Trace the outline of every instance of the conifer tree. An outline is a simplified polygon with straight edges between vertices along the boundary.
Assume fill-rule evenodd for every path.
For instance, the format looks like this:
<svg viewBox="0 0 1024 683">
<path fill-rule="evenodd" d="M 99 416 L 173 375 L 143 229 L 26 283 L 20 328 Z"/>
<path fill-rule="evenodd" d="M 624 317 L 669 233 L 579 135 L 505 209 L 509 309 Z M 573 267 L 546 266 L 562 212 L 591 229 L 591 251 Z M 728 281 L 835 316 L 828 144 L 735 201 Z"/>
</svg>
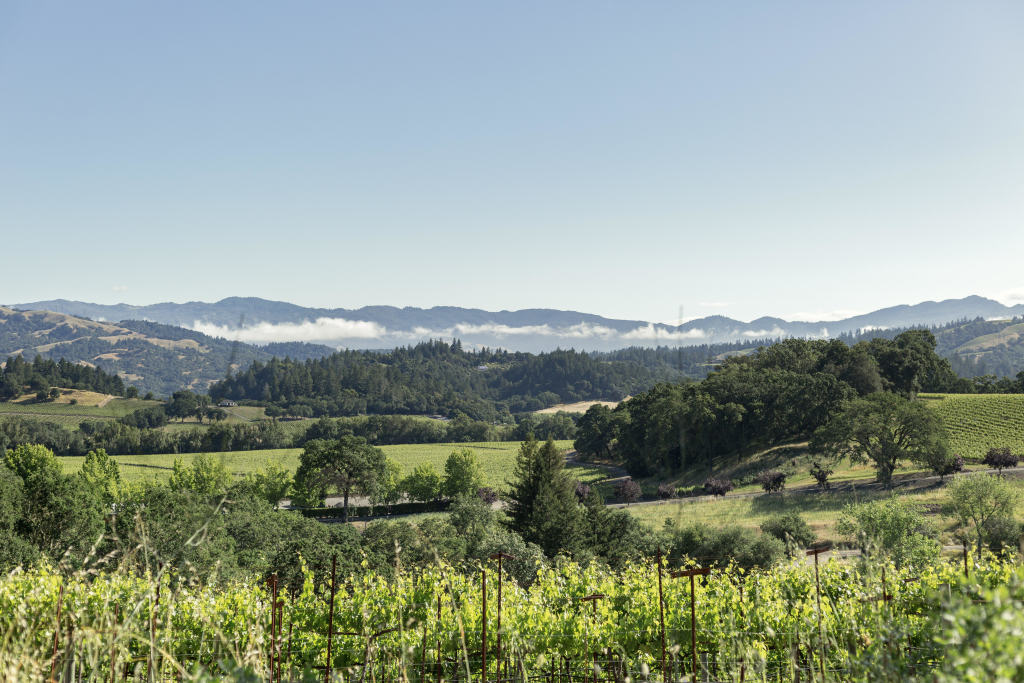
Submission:
<svg viewBox="0 0 1024 683">
<path fill-rule="evenodd" d="M 564 468 L 564 456 L 550 439 L 542 445 L 531 437 L 520 448 L 514 472 L 509 507 L 511 526 L 525 541 L 535 543 L 550 557 L 561 553 L 572 555 L 582 550 L 584 534 L 584 512 L 575 495 L 575 483 Z"/>
</svg>

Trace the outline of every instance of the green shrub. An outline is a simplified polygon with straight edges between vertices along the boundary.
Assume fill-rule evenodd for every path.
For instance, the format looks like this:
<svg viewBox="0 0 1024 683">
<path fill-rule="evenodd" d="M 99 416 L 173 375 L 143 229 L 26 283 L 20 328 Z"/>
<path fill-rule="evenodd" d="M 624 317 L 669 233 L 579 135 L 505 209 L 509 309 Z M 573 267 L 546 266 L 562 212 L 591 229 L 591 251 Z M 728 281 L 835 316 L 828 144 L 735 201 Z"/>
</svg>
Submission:
<svg viewBox="0 0 1024 683">
<path fill-rule="evenodd" d="M 897 498 L 846 506 L 837 526 L 837 531 L 853 540 L 864 553 L 880 552 L 890 557 L 897 566 L 909 565 L 920 566 L 935 560 L 941 548 L 936 532 L 924 517 L 917 506 Z"/>
<path fill-rule="evenodd" d="M 785 545 L 777 538 L 738 526 L 732 526 L 715 529 L 703 523 L 696 523 L 678 529 L 672 524 L 667 525 L 662 544 L 668 549 L 669 564 L 682 564 L 686 558 L 693 559 L 703 565 L 724 566 L 732 562 L 743 568 L 767 568 L 781 560 L 786 554 Z"/>
<path fill-rule="evenodd" d="M 1004 552 L 1017 551 L 1022 533 L 1021 524 L 1009 517 L 995 517 L 986 521 L 983 526 L 985 541 L 991 551 L 998 554 Z"/>
<path fill-rule="evenodd" d="M 798 514 L 794 512 L 771 517 L 762 524 L 760 528 L 765 533 L 778 539 L 784 543 L 790 556 L 795 555 L 798 550 L 811 546 L 816 539 L 815 534 L 805 520 Z"/>
</svg>

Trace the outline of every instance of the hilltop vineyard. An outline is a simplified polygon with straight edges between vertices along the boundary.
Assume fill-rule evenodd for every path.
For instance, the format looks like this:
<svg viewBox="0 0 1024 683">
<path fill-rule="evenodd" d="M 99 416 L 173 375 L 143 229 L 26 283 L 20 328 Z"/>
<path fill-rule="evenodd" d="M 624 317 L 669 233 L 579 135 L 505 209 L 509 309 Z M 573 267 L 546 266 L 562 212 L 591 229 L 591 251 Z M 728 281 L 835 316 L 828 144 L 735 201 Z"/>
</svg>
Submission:
<svg viewBox="0 0 1024 683">
<path fill-rule="evenodd" d="M 942 419 L 952 451 L 979 462 L 990 448 L 1009 447 L 1016 453 L 1024 452 L 1024 394 L 927 394 L 920 396 Z"/>
</svg>

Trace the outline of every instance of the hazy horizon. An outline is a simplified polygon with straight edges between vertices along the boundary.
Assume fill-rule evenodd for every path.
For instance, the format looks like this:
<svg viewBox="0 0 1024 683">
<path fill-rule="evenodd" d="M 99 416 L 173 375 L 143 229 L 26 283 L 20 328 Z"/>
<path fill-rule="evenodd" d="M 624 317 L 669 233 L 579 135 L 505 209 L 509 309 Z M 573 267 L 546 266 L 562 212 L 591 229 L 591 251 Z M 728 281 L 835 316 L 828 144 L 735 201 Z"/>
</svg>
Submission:
<svg viewBox="0 0 1024 683">
<path fill-rule="evenodd" d="M 440 303 L 429 306 L 399 306 L 387 303 L 373 303 L 356 306 L 309 305 L 300 302 L 245 295 L 232 295 L 214 300 L 162 300 L 138 304 L 121 301 L 87 301 L 62 297 L 54 299 L 39 299 L 0 304 L 6 306 L 16 306 L 49 301 L 64 300 L 106 306 L 120 306 L 143 307 L 157 305 L 215 304 L 227 299 L 246 299 L 255 298 L 277 303 L 292 304 L 303 308 L 332 310 L 343 309 L 351 311 L 375 307 L 389 307 L 428 310 L 436 308 L 459 308 L 481 310 L 494 313 L 530 310 L 555 310 L 600 316 L 605 318 L 621 320 L 633 320 L 674 326 L 679 324 L 714 316 L 722 316 L 746 323 L 762 318 L 780 318 L 790 322 L 824 323 L 838 321 L 871 313 L 876 311 L 904 305 L 911 306 L 927 303 L 938 303 L 948 300 L 960 300 L 975 296 L 990 299 L 1009 307 L 1024 304 L 1024 298 L 1012 292 L 1003 297 L 972 294 L 946 299 L 929 299 L 918 301 L 906 301 L 892 302 L 867 310 L 838 310 L 833 312 L 831 317 L 814 318 L 789 316 L 766 312 L 747 318 L 743 318 L 714 312 L 699 316 L 684 316 L 681 321 L 678 317 L 671 319 L 647 319 L 636 316 L 612 316 L 593 311 L 573 309 L 560 309 L 549 306 L 527 306 L 515 309 L 508 309 L 462 306 L 450 303 Z M 206 330 L 193 326 L 192 328 L 217 337 L 218 331 L 213 329 Z"/>
</svg>

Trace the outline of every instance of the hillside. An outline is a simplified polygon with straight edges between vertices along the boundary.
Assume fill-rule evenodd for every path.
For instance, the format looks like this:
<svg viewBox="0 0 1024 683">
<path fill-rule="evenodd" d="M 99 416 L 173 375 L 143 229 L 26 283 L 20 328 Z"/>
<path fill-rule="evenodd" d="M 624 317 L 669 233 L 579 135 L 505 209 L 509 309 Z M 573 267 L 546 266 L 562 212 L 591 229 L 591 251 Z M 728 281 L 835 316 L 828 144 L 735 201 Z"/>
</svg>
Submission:
<svg viewBox="0 0 1024 683">
<path fill-rule="evenodd" d="M 47 310 L 99 320 L 144 319 L 192 329 L 214 336 L 237 338 L 247 342 L 304 341 L 354 348 L 390 348 L 437 338 L 458 338 L 468 346 L 500 347 L 512 350 L 536 352 L 567 348 L 592 351 L 608 351 L 631 346 L 690 346 L 731 342 L 750 343 L 756 339 L 790 337 L 822 338 L 870 330 L 943 325 L 951 321 L 1002 318 L 1024 315 L 1024 305 L 1008 306 L 980 296 L 889 307 L 840 320 L 818 321 L 787 320 L 774 316 L 764 316 L 745 322 L 717 314 L 674 325 L 634 319 L 615 319 L 583 312 L 552 309 L 534 309 L 490 311 L 452 306 L 421 307 L 367 306 L 358 309 L 308 307 L 251 297 L 230 297 L 217 302 L 162 303 L 144 306 L 104 305 L 64 300 L 53 300 L 19 304 L 20 309 Z"/>
<path fill-rule="evenodd" d="M 255 401 L 276 406 L 294 414 L 330 415 L 387 414 L 438 414 L 454 418 L 460 413 L 479 420 L 493 421 L 511 413 L 533 411 L 557 404 L 591 400 L 617 401 L 630 394 L 650 388 L 659 380 L 654 373 L 635 362 L 604 360 L 576 351 L 557 351 L 539 354 L 513 353 L 497 350 L 465 351 L 459 342 L 434 341 L 386 352 L 346 351 L 307 361 L 275 360 L 268 363 L 258 363 L 210 387 L 212 398 Z"/>
<path fill-rule="evenodd" d="M 299 361 L 321 358 L 335 352 L 331 347 L 297 341 L 279 341 L 260 346 L 213 336 L 189 328 L 140 320 L 123 320 L 114 324 L 53 311 L 17 310 L 0 306 L 0 359 L 21 353 L 28 359 L 38 356 L 87 364 L 119 375 L 126 384 L 133 384 L 143 391 L 166 397 L 182 387 L 205 392 L 211 384 L 225 377 L 229 369 L 237 372 L 247 368 L 254 362 L 286 357 Z M 1024 368 L 1024 317 L 994 320 L 962 319 L 931 327 L 936 337 L 938 354 L 950 359 L 954 368 L 962 377 L 989 374 L 1012 378 Z M 643 384 L 653 381 L 676 381 L 681 377 L 701 379 L 728 356 L 748 354 L 760 345 L 769 345 L 778 339 L 749 336 L 740 341 L 680 345 L 658 341 L 658 346 L 645 346 L 643 339 L 631 339 L 618 350 L 590 353 L 594 360 L 609 363 L 609 367 L 631 364 L 644 368 Z M 907 327 L 890 327 L 836 335 L 849 344 L 874 337 L 892 338 Z M 602 399 L 616 400 L 622 396 L 598 395 L 581 386 L 574 391 L 553 391 L 565 402 Z M 516 347 L 523 336 L 505 336 L 498 348 Z M 582 335 L 565 346 L 576 348 L 588 346 Z M 374 340 L 362 339 L 359 348 L 368 348 Z M 921 315 L 909 312 L 908 321 L 920 320 Z M 528 409 L 538 409 L 561 401 L 554 401 Z M 469 338 L 474 338 L 474 330 L 467 328 Z M 236 334 L 224 327 L 225 334 Z M 533 394 L 549 390 L 543 387 Z"/>
<path fill-rule="evenodd" d="M 961 374 L 978 375 L 992 374 L 1011 378 L 1024 369 L 1024 317 L 989 320 L 978 319 L 953 325 L 936 333 L 937 347 L 940 354 L 960 362 L 954 366 Z"/>
<path fill-rule="evenodd" d="M 245 367 L 257 360 L 268 360 L 276 355 L 288 355 L 300 359 L 321 356 L 331 352 L 331 348 L 314 345 L 292 343 L 259 347 L 212 337 L 187 329 L 149 322 L 125 320 L 118 323 L 99 322 L 52 311 L 20 311 L 0 306 L 0 359 L 21 354 L 30 359 L 36 356 L 56 360 L 61 358 L 99 368 L 109 373 L 116 373 L 128 384 L 136 385 L 142 393 L 149 392 L 165 396 L 184 387 L 204 392 L 211 383 L 223 377 L 229 368 Z"/>
<path fill-rule="evenodd" d="M 1024 454 L 1024 394 L 1001 395 L 997 394 L 922 394 L 921 398 L 942 418 L 953 451 L 969 459 L 980 460 L 990 448 L 1009 446 L 1015 453 Z"/>
</svg>

